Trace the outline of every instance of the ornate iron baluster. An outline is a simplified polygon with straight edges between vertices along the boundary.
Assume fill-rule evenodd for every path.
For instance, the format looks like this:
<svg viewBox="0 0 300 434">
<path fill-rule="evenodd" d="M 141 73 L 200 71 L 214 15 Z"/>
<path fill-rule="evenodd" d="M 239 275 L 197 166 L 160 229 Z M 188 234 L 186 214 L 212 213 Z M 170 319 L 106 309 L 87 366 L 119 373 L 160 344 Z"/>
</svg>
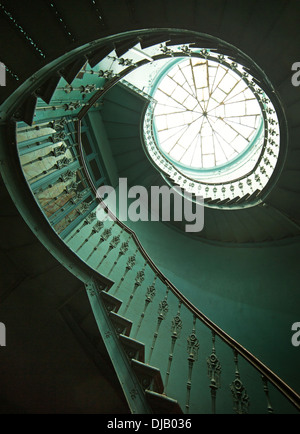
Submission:
<svg viewBox="0 0 300 434">
<path fill-rule="evenodd" d="M 23 133 L 27 132 L 38 131 L 42 129 L 50 128 L 53 129 L 58 132 L 59 131 L 63 131 L 66 124 L 74 122 L 78 120 L 75 116 L 71 118 L 63 117 L 62 117 L 52 120 L 39 119 L 34 121 L 34 123 L 32 126 L 20 127 L 18 124 L 17 131 L 19 133 Z"/>
<path fill-rule="evenodd" d="M 81 73 L 87 74 L 94 75 L 98 77 L 104 78 L 103 72 L 102 70 L 96 71 L 92 69 L 90 70 L 81 70 Z"/>
<path fill-rule="evenodd" d="M 136 255 L 138 251 L 138 249 L 136 249 L 135 254 L 131 256 L 128 258 L 124 273 L 119 282 L 113 293 L 114 294 L 116 294 L 118 291 L 121 285 L 124 281 L 127 274 L 133 268 L 136 263 Z"/>
<path fill-rule="evenodd" d="M 45 160 L 45 159 L 50 157 L 54 157 L 56 158 L 62 156 L 60 155 L 65 155 L 66 151 L 68 150 L 67 146 L 63 145 L 59 145 L 61 146 L 56 146 L 52 151 L 48 152 L 48 154 L 38 157 L 33 160 L 31 160 L 26 163 L 22 164 L 22 167 L 28 166 L 31 164 L 37 163 L 37 162 Z"/>
<path fill-rule="evenodd" d="M 46 209 L 47 207 L 51 205 L 55 202 L 61 197 L 65 195 L 68 195 L 74 192 L 76 192 L 77 189 L 79 184 L 83 181 L 79 180 L 81 181 L 74 181 L 68 185 L 66 185 L 62 192 L 56 196 L 52 198 L 46 203 L 44 208 Z"/>
<path fill-rule="evenodd" d="M 171 330 L 172 334 L 171 339 L 171 346 L 168 361 L 168 365 L 165 380 L 164 390 L 164 394 L 167 394 L 167 387 L 168 385 L 173 358 L 175 346 L 177 340 L 180 336 L 182 328 L 182 321 L 180 317 L 181 301 L 179 301 L 178 311 L 175 317 L 173 318 L 171 326 Z"/>
<path fill-rule="evenodd" d="M 157 277 L 156 274 L 153 281 L 153 283 L 149 286 L 148 287 L 146 292 L 145 303 L 144 308 L 142 314 L 141 314 L 139 322 L 136 329 L 134 337 L 136 338 L 139 331 L 145 315 L 148 305 L 152 302 L 156 292 L 155 285 Z"/>
<path fill-rule="evenodd" d="M 262 375 L 263 386 L 264 390 L 267 400 L 267 410 L 268 414 L 273 414 L 274 412 L 273 408 L 272 407 L 269 394 L 268 381 L 266 377 Z"/>
<path fill-rule="evenodd" d="M 74 196 L 67 201 L 57 212 L 63 212 L 66 210 L 66 206 L 69 205 L 74 205 L 80 202 L 84 197 L 86 193 L 86 191 L 79 191 L 81 192 L 76 191 Z"/>
<path fill-rule="evenodd" d="M 83 85 L 79 87 L 74 87 L 71 85 L 67 84 L 65 87 L 61 88 L 62 87 L 57 88 L 57 90 L 63 90 L 66 94 L 70 94 L 72 92 L 79 92 L 81 93 L 83 98 L 88 94 L 95 92 L 99 90 L 103 90 L 103 88 L 100 88 L 98 87 L 94 84 Z"/>
<path fill-rule="evenodd" d="M 144 280 L 145 276 L 145 269 L 147 265 L 147 262 L 145 262 L 142 270 L 138 271 L 135 278 L 135 283 L 131 294 L 126 305 L 125 309 L 123 313 L 124 314 L 126 313 L 131 303 L 137 289 L 138 288 L 141 286 Z"/>
<path fill-rule="evenodd" d="M 53 129 L 57 132 L 64 130 L 65 125 L 69 124 L 68 123 L 74 122 L 78 119 L 76 117 L 70 118 L 72 119 L 65 118 L 61 117 L 63 118 L 56 119 L 48 123 L 47 126 L 48 126 Z"/>
<path fill-rule="evenodd" d="M 133 59 L 123 58 L 124 57 L 119 58 L 114 56 L 106 56 L 114 61 L 113 62 L 113 63 L 116 62 L 121 66 L 136 66 L 136 65 L 133 61 Z"/>
<path fill-rule="evenodd" d="M 103 227 L 103 223 L 98 221 L 93 227 L 90 234 L 89 235 L 77 249 L 76 252 L 77 254 L 81 248 L 87 243 L 92 236 L 100 231 Z"/>
<path fill-rule="evenodd" d="M 120 74 L 118 73 L 116 73 L 112 70 L 109 69 L 105 70 L 99 70 L 98 72 L 98 76 L 101 77 L 102 77 L 108 80 L 119 77 Z"/>
<path fill-rule="evenodd" d="M 155 333 L 154 333 L 152 345 L 150 349 L 149 356 L 147 363 L 149 364 L 151 360 L 158 335 L 160 326 L 163 320 L 165 319 L 169 309 L 169 306 L 167 302 L 169 287 L 167 286 L 166 294 L 163 300 L 159 303 L 157 324 Z"/>
<path fill-rule="evenodd" d="M 82 223 L 80 227 L 72 234 L 71 235 L 67 240 L 66 238 L 66 242 L 70 242 L 75 236 L 79 234 L 82 229 L 86 226 L 90 224 L 94 221 L 96 217 L 96 213 L 94 212 L 93 212 L 89 214 Z"/>
<path fill-rule="evenodd" d="M 110 228 L 107 228 L 105 229 L 100 237 L 99 241 L 95 247 L 93 249 L 87 258 L 86 260 L 87 262 L 98 249 L 101 244 L 106 241 L 111 236 L 114 223 L 113 224 Z M 99 223 L 98 227 L 102 226 L 101 229 L 103 228 L 104 224 L 102 221 L 97 222 Z"/>
<path fill-rule="evenodd" d="M 236 414 L 246 414 L 248 413 L 249 403 L 249 396 L 248 396 L 245 388 L 240 378 L 240 376 L 238 364 L 238 354 L 234 349 L 235 376 L 235 379 L 232 383 L 230 387 L 233 396 L 233 400 L 234 406 L 233 408 Z"/>
<path fill-rule="evenodd" d="M 90 207 L 93 202 L 93 201 L 89 202 L 83 202 L 78 205 L 74 210 L 78 217 L 79 214 L 80 215 L 84 214 L 88 211 Z M 77 218 L 76 216 L 75 218 Z"/>
<path fill-rule="evenodd" d="M 64 157 L 64 158 L 61 159 L 56 161 L 56 163 L 50 168 L 41 172 L 41 173 L 29 179 L 30 183 L 31 183 L 35 180 L 43 176 L 45 177 L 46 175 L 54 170 L 60 170 L 65 167 L 66 167 L 71 164 L 74 160 L 69 158 Z"/>
<path fill-rule="evenodd" d="M 112 250 L 117 247 L 117 246 L 120 242 L 120 238 L 123 232 L 123 229 L 122 229 L 119 235 L 113 237 L 105 254 L 96 268 L 99 268 Z"/>
<path fill-rule="evenodd" d="M 167 44 L 160 44 L 160 48 L 161 52 L 165 54 L 166 55 L 172 56 L 173 55 L 173 51 L 169 48 L 165 45 Z"/>
<path fill-rule="evenodd" d="M 221 372 L 221 365 L 216 355 L 215 344 L 215 334 L 216 333 L 212 332 L 212 343 L 213 343 L 211 355 L 207 358 L 208 376 L 211 380 L 210 384 L 212 403 L 212 414 L 216 414 L 216 397 L 217 391 L 221 386 L 220 380 Z"/>
<path fill-rule="evenodd" d="M 108 274 L 108 276 L 110 275 L 120 258 L 126 254 L 128 250 L 129 246 L 129 241 L 131 237 L 131 234 L 127 241 L 123 242 L 121 245 L 117 259 L 115 260 Z"/>
<path fill-rule="evenodd" d="M 76 220 L 78 217 L 79 216 L 86 213 L 89 209 L 92 202 L 88 203 L 89 202 L 82 202 L 73 210 L 72 211 L 72 218 L 68 217 L 67 216 L 67 220 L 68 224 L 69 224 Z"/>
<path fill-rule="evenodd" d="M 71 101 L 73 102 L 63 103 L 59 103 L 51 105 L 45 105 L 36 107 L 36 111 L 56 110 L 61 109 L 62 109 L 66 111 L 73 111 L 81 108 L 85 106 L 86 105 L 79 101 Z"/>
<path fill-rule="evenodd" d="M 72 171 L 70 170 L 68 170 L 64 173 L 59 176 L 52 184 L 48 184 L 42 187 L 41 187 L 34 191 L 34 194 L 37 195 L 51 188 L 60 183 L 65 183 L 75 178 L 77 173 L 77 169 Z"/>
<path fill-rule="evenodd" d="M 193 367 L 196 360 L 197 362 L 198 356 L 199 346 L 199 342 L 196 335 L 196 318 L 194 315 L 193 322 L 193 329 L 191 334 L 190 335 L 187 339 L 188 364 L 188 379 L 187 383 L 186 404 L 186 413 L 189 413 L 190 403 L 190 396 L 192 384 L 192 375 Z"/>
<path fill-rule="evenodd" d="M 55 146 L 63 141 L 67 141 L 68 140 L 68 136 L 72 135 L 74 133 L 67 133 L 63 131 L 60 132 L 56 132 L 51 135 L 40 137 L 35 137 L 36 141 L 32 143 L 30 143 L 26 145 L 24 143 L 28 142 L 28 140 L 23 140 L 25 141 L 18 142 L 18 145 L 21 150 L 26 148 L 26 154 L 37 151 L 40 147 L 43 148 L 50 146 L 52 144 Z M 66 148 L 70 148 L 73 146 L 65 144 Z M 35 148 L 33 149 L 31 151 L 31 148 Z M 45 146 L 40 146 L 43 145 Z M 49 155 L 50 156 L 51 152 Z"/>
</svg>

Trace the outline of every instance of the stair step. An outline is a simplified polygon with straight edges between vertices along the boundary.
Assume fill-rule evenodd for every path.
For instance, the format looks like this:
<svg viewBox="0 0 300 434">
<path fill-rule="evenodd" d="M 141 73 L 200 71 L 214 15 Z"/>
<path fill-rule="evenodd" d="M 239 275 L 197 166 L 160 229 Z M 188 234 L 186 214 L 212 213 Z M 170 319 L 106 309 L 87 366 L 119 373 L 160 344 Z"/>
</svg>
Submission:
<svg viewBox="0 0 300 434">
<path fill-rule="evenodd" d="M 169 36 L 170 40 L 165 44 L 168 46 L 177 45 L 190 44 L 193 40 L 193 38 L 191 36 L 187 35 L 183 35 L 173 34 L 171 32 Z"/>
<path fill-rule="evenodd" d="M 126 336 L 129 336 L 131 331 L 132 326 L 132 322 L 125 318 L 121 316 L 114 312 L 110 312 L 109 315 L 112 322 L 118 334 L 122 334 Z"/>
<path fill-rule="evenodd" d="M 144 363 L 145 359 L 145 346 L 144 344 L 129 337 L 121 334 L 119 336 L 120 341 L 122 344 L 124 348 L 126 353 L 130 359 L 134 359 Z"/>
<path fill-rule="evenodd" d="M 43 100 L 46 104 L 50 104 L 50 102 L 55 91 L 58 85 L 61 78 L 60 74 L 56 74 L 52 76 L 46 81 L 46 82 L 42 84 L 42 86 L 37 89 L 36 94 L 37 96 Z"/>
<path fill-rule="evenodd" d="M 162 380 L 160 371 L 159 369 L 141 362 L 135 359 L 132 359 L 131 362 L 133 368 L 144 390 L 148 390 L 159 393 L 163 393 L 164 388 Z"/>
<path fill-rule="evenodd" d="M 118 43 L 115 43 L 115 51 L 117 55 L 117 57 L 120 57 L 124 55 L 128 50 L 136 45 L 139 41 L 137 38 L 130 38 Z"/>
<path fill-rule="evenodd" d="M 236 196 L 236 197 L 232 199 L 228 202 L 227 201 L 227 205 L 229 205 L 233 204 L 238 203 L 238 200 L 239 202 L 241 198 L 238 196 Z"/>
<path fill-rule="evenodd" d="M 84 56 L 80 57 L 80 58 L 66 66 L 67 67 L 62 68 L 60 72 L 62 76 L 67 82 L 70 86 L 74 80 L 77 76 L 87 61 L 87 58 Z"/>
<path fill-rule="evenodd" d="M 258 189 L 256 190 L 248 197 L 248 201 L 250 202 L 255 199 L 256 199 L 259 194 L 261 190 Z"/>
<path fill-rule="evenodd" d="M 102 60 L 113 51 L 114 48 L 112 43 L 108 43 L 107 45 L 96 50 L 89 54 L 87 54 L 88 62 L 91 68 L 93 68 Z"/>
<path fill-rule="evenodd" d="M 245 201 L 248 200 L 249 196 L 250 198 L 250 194 L 248 193 L 243 196 L 243 197 L 236 201 L 236 203 L 240 203 Z"/>
<path fill-rule="evenodd" d="M 201 49 L 210 48 L 216 48 L 216 45 L 214 41 L 209 41 L 205 38 L 201 39 L 203 38 L 197 36 L 196 38 L 195 36 L 195 41 L 190 44 L 192 48 L 203 48 Z"/>
<path fill-rule="evenodd" d="M 227 204 L 232 200 L 228 198 L 225 199 L 221 199 L 218 204 L 219 205 L 223 205 Z"/>
<path fill-rule="evenodd" d="M 161 394 L 148 390 L 146 390 L 145 393 L 148 401 L 155 415 L 156 414 L 184 414 L 178 402 L 178 401 L 175 400 L 165 395 Z"/>
<path fill-rule="evenodd" d="M 22 121 L 26 123 L 27 125 L 32 126 L 34 118 L 37 102 L 37 97 L 34 95 L 30 95 L 21 107 L 17 109 L 17 111 L 14 115 L 17 121 Z"/>
<path fill-rule="evenodd" d="M 110 312 L 112 312 L 117 313 L 119 310 L 123 302 L 110 294 L 104 291 L 103 290 L 100 294 L 104 302 L 106 309 Z"/>
<path fill-rule="evenodd" d="M 142 36 L 140 43 L 142 49 L 144 49 L 150 47 L 154 45 L 160 44 L 169 40 L 170 38 L 169 34 L 167 33 L 163 33 L 159 35 L 152 35 L 152 34 L 149 36 Z"/>
<path fill-rule="evenodd" d="M 205 203 L 214 204 L 216 204 L 220 202 L 220 199 L 219 198 L 215 199 L 213 199 L 209 197 L 210 198 L 205 198 Z"/>
</svg>

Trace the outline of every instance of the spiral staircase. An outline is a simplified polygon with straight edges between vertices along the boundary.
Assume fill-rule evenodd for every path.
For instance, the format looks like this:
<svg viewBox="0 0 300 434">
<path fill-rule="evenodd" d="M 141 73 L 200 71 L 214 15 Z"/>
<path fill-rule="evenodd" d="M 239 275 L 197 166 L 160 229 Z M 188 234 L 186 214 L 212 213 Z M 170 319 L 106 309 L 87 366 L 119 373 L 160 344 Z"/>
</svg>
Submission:
<svg viewBox="0 0 300 434">
<path fill-rule="evenodd" d="M 129 73 L 141 66 L 140 54 L 155 46 L 167 58 L 169 48 L 191 47 L 195 41 L 203 49 L 208 42 L 203 35 L 212 35 L 231 44 L 221 47 L 229 57 L 238 56 L 233 47 L 237 46 L 253 58 L 273 84 L 282 111 L 281 126 L 286 135 L 280 169 L 273 180 L 271 191 L 257 204 L 240 208 L 207 206 L 204 230 L 193 236 L 193 242 L 234 247 L 298 245 L 300 222 L 297 181 L 298 162 L 299 100 L 297 90 L 291 84 L 291 65 L 297 60 L 296 47 L 298 2 L 292 2 L 263 2 L 186 2 L 89 1 L 38 1 L 32 9 L 26 1 L 0 3 L 1 40 L 3 44 L 2 62 L 6 65 L 6 85 L 0 91 L 1 145 L 1 215 L 1 295 L 0 320 L 7 326 L 7 346 L 1 349 L 0 367 L 4 377 L 0 400 L 2 413 L 152 413 L 156 414 L 221 413 L 298 413 L 299 399 L 296 372 L 290 385 L 202 312 L 202 307 L 193 301 L 165 275 L 143 244 L 143 233 L 148 226 L 137 227 L 107 218 L 109 210 L 100 206 L 97 190 L 102 184 L 116 186 L 118 178 L 127 178 L 129 185 L 166 185 L 166 180 L 147 157 L 141 139 L 141 125 L 151 97 L 128 81 Z M 161 226 L 175 236 L 184 236 L 182 224 L 172 222 Z M 140 49 L 136 62 L 132 59 L 134 46 Z M 250 196 L 236 199 L 246 204 Z"/>
</svg>

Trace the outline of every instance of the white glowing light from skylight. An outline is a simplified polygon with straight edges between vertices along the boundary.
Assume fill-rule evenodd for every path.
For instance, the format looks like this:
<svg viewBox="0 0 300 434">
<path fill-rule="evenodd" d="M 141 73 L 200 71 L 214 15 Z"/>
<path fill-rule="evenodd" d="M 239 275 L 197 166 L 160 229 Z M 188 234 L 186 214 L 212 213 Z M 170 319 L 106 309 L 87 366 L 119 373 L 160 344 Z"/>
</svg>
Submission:
<svg viewBox="0 0 300 434">
<path fill-rule="evenodd" d="M 159 146 L 163 152 L 177 162 L 187 167 L 202 169 L 217 167 L 230 162 L 238 156 L 247 148 L 254 137 L 260 125 L 262 115 L 259 103 L 250 89 L 240 76 L 229 68 L 214 61 L 197 58 L 190 58 L 176 64 L 161 81 L 153 96 L 158 102 L 155 109 L 154 116 Z"/>
</svg>

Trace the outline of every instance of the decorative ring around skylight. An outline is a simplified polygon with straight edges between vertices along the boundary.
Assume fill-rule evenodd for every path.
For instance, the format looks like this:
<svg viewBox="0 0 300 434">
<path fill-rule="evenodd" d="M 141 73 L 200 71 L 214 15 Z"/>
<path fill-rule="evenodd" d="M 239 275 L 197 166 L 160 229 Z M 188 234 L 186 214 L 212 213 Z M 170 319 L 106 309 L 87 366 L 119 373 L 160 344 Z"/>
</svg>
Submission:
<svg viewBox="0 0 300 434">
<path fill-rule="evenodd" d="M 233 206 L 254 206 L 245 200 L 249 197 L 258 203 L 256 199 L 268 183 L 277 164 L 280 147 L 280 138 L 279 121 L 272 101 L 247 69 L 227 56 L 210 50 L 189 51 L 187 57 L 179 54 L 188 50 L 183 47 L 167 47 L 173 58 L 165 64 L 152 84 L 151 101 L 145 114 L 143 132 L 146 151 L 158 169 L 165 173 L 170 184 L 177 185 L 197 195 L 202 195 L 211 206 L 218 206 L 227 203 Z"/>
</svg>

